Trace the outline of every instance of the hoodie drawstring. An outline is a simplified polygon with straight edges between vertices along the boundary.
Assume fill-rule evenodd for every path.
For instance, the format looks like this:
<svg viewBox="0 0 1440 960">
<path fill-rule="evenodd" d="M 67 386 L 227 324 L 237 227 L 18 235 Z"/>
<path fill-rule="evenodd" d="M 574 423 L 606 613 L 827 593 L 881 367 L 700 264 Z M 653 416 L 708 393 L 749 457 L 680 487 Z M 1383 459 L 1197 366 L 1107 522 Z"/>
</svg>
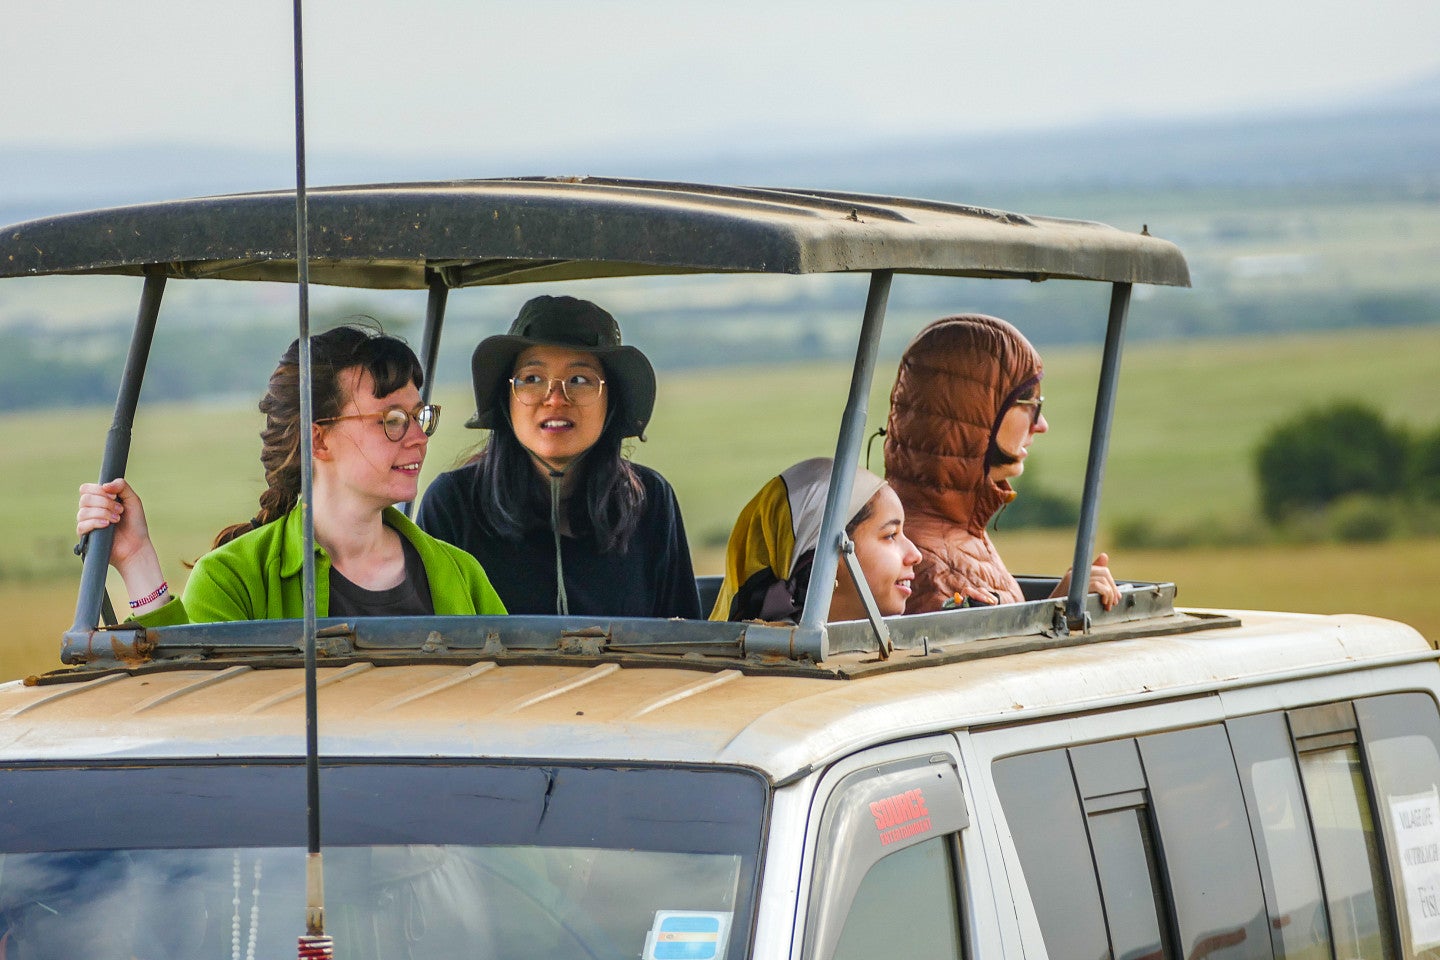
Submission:
<svg viewBox="0 0 1440 960">
<path fill-rule="evenodd" d="M 549 476 L 550 502 L 550 519 L 555 547 L 555 561 L 557 585 L 557 613 L 561 616 L 568 616 L 568 599 L 564 580 L 561 535 L 559 529 L 559 507 L 561 500 L 561 485 L 565 474 L 550 467 Z"/>
</svg>

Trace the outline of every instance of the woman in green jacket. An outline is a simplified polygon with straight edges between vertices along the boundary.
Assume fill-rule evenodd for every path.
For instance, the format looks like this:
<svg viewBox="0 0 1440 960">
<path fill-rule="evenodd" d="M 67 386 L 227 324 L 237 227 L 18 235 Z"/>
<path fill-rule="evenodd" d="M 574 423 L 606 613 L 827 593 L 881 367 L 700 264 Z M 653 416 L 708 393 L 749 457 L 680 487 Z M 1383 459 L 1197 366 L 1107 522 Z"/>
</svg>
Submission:
<svg viewBox="0 0 1440 960">
<path fill-rule="evenodd" d="M 400 340 L 346 325 L 311 337 L 313 477 L 317 615 L 350 617 L 440 614 L 503 614 L 505 610 L 479 563 L 468 553 L 424 534 L 392 505 L 414 499 L 428 443 L 438 421 L 439 407 L 420 400 L 424 374 L 412 350 Z M 222 529 L 211 552 L 199 559 L 186 585 L 183 600 L 172 599 L 148 531 L 141 499 L 124 479 L 81 486 L 76 533 L 115 526 L 110 562 L 124 578 L 133 618 L 147 625 L 302 617 L 303 521 L 298 503 L 300 491 L 299 343 L 295 340 L 283 356 L 258 407 L 266 416 L 261 457 L 268 484 L 255 519 Z"/>
</svg>

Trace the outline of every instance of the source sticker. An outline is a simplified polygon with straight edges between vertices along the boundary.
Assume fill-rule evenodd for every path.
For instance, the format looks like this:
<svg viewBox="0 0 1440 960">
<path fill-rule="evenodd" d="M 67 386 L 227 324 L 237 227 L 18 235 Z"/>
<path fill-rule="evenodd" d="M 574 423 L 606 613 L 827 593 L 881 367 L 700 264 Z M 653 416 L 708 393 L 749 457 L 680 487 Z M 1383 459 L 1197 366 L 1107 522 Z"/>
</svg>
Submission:
<svg viewBox="0 0 1440 960">
<path fill-rule="evenodd" d="M 869 807 L 882 847 L 932 830 L 932 823 L 923 790 L 916 788 L 896 795 L 885 797 L 871 803 Z"/>
<path fill-rule="evenodd" d="M 724 954 L 727 944 L 732 914 L 727 912 L 669 911 L 661 910 L 656 912 L 654 922 L 646 938 L 643 960 L 716 960 Z"/>
</svg>

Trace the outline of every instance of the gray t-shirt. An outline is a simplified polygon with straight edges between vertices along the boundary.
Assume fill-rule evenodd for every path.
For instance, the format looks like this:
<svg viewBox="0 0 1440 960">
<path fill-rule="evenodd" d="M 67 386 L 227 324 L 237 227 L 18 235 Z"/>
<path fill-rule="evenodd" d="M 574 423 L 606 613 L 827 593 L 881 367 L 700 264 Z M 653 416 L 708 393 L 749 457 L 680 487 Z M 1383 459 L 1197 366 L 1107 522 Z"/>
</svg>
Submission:
<svg viewBox="0 0 1440 960">
<path fill-rule="evenodd" d="M 329 617 L 393 616 L 433 615 L 434 607 L 425 570 L 418 552 L 408 539 L 402 536 L 406 574 L 405 579 L 395 587 L 376 591 L 364 589 L 346 578 L 332 564 L 329 575 Z"/>
</svg>

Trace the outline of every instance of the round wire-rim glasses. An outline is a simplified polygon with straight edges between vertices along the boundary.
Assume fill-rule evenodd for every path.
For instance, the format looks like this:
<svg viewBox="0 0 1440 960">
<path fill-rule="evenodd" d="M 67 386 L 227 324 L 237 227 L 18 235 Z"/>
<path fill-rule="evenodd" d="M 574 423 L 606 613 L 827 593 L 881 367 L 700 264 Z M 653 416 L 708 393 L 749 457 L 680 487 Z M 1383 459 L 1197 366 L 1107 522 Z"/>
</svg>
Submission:
<svg viewBox="0 0 1440 960">
<path fill-rule="evenodd" d="M 369 419 L 382 425 L 387 439 L 393 442 L 399 442 L 404 439 L 412 419 L 417 423 L 425 437 L 432 437 L 437 428 L 441 407 L 436 404 L 422 404 L 412 411 L 408 411 L 400 407 L 392 407 L 380 412 L 365 413 L 318 419 L 313 422 L 320 424 L 356 419 Z"/>
<path fill-rule="evenodd" d="M 522 374 L 509 379 L 514 397 L 526 406 L 536 406 L 545 402 L 557 386 L 566 402 L 578 406 L 591 405 L 601 397 L 606 380 L 582 374 L 577 374 L 562 378 L 545 377 L 538 374 Z"/>
</svg>

